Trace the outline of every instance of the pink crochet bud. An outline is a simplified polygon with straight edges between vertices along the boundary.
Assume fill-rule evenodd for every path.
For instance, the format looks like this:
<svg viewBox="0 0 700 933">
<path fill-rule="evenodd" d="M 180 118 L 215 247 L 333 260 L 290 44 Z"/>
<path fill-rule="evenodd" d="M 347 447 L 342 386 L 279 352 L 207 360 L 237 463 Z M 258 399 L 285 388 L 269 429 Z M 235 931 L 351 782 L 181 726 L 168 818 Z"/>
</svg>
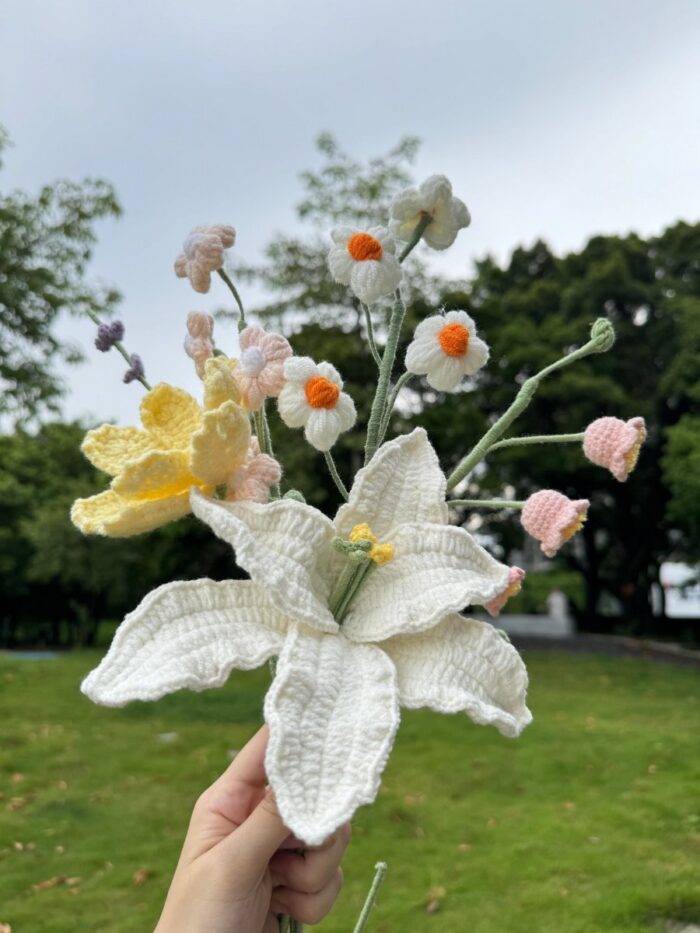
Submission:
<svg viewBox="0 0 700 933">
<path fill-rule="evenodd" d="M 504 590 L 490 601 L 483 606 L 492 617 L 497 617 L 503 607 L 510 598 L 520 592 L 523 580 L 526 574 L 524 570 L 516 566 L 509 567 L 509 573 L 508 584 Z"/>
<path fill-rule="evenodd" d="M 236 470 L 228 482 L 226 500 L 231 501 L 248 500 L 263 503 L 268 501 L 270 488 L 281 479 L 282 471 L 278 461 L 266 454 L 261 454 L 257 438 L 252 438 L 249 449 L 247 462 Z"/>
<path fill-rule="evenodd" d="M 185 241 L 182 252 L 175 261 L 174 268 L 177 276 L 182 278 L 187 277 L 195 290 L 204 294 L 209 290 L 211 282 L 211 273 L 222 268 L 224 261 L 224 250 L 234 245 L 236 233 L 233 227 L 225 225 L 211 225 L 195 227 Z"/>
<path fill-rule="evenodd" d="M 607 468 L 618 481 L 624 482 L 636 465 L 641 447 L 646 438 L 645 420 L 641 417 L 634 417 L 626 422 L 616 417 L 603 417 L 594 421 L 586 428 L 583 441 L 583 449 L 586 456 L 592 463 Z"/>
<path fill-rule="evenodd" d="M 526 531 L 537 540 L 541 542 L 541 549 L 546 556 L 553 557 L 562 545 L 581 529 L 587 517 L 587 512 L 590 504 L 588 500 L 572 500 L 556 490 L 542 490 L 528 497 L 521 514 L 521 522 Z"/>
<path fill-rule="evenodd" d="M 214 320 L 212 316 L 203 312 L 192 312 L 188 315 L 187 322 L 188 334 L 185 339 L 184 344 L 185 352 L 194 360 L 198 376 L 203 379 L 206 360 L 212 357 L 214 352 L 214 345 L 212 337 L 214 326 Z"/>
<path fill-rule="evenodd" d="M 262 328 L 255 326 L 247 326 L 241 333 L 239 339 L 241 351 L 240 363 L 235 372 L 235 377 L 241 391 L 245 407 L 251 411 L 259 410 L 266 397 L 277 397 L 285 384 L 284 361 L 292 355 L 292 348 L 286 339 L 281 335 L 265 332 Z"/>
</svg>

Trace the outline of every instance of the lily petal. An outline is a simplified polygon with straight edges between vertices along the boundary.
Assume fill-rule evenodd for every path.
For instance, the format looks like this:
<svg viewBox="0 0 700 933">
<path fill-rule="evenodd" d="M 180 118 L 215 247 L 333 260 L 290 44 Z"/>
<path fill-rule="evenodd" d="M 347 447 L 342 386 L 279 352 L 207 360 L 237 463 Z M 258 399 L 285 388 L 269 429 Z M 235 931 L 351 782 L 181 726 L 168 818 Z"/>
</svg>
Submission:
<svg viewBox="0 0 700 933">
<path fill-rule="evenodd" d="M 246 671 L 259 666 L 283 646 L 287 620 L 271 606 L 262 587 L 249 581 L 219 581 L 204 580 L 170 582 L 154 590 L 124 619 L 103 662 L 84 679 L 81 689 L 91 700 L 102 705 L 118 707 L 134 700 L 154 700 L 184 687 L 198 691 L 223 685 L 233 667 Z"/>
<path fill-rule="evenodd" d="M 110 537 L 127 537 L 147 532 L 184 516 L 190 512 L 189 491 L 157 499 L 141 500 L 125 499 L 110 489 L 100 494 L 87 498 L 75 500 L 71 510 L 71 521 L 85 534 L 98 534 Z"/>
<path fill-rule="evenodd" d="M 217 536 L 231 545 L 235 549 L 237 563 L 250 574 L 251 578 L 266 587 L 270 599 L 279 611 L 322 631 L 336 632 L 338 627 L 327 606 L 333 580 L 333 569 L 337 564 L 337 554 L 331 546 L 334 530 L 331 522 L 316 509 L 294 500 L 281 500 L 265 504 L 250 502 L 225 502 L 214 500 L 193 489 L 191 493 L 192 511 L 212 529 Z"/>
<path fill-rule="evenodd" d="M 147 431 L 151 433 L 158 445 L 170 449 L 187 449 L 191 437 L 201 424 L 202 413 L 199 406 L 193 397 L 183 390 L 164 383 L 159 383 L 143 397 L 140 410 L 142 422 Z"/>
<path fill-rule="evenodd" d="M 205 412 L 202 421 L 202 427 L 193 434 L 191 441 L 191 467 L 193 474 L 203 482 L 212 485 L 223 483 L 247 458 L 251 434 L 249 418 L 243 408 L 234 401 L 228 401 L 216 408 Z"/>
<path fill-rule="evenodd" d="M 416 522 L 447 523 L 448 515 L 445 499 L 446 481 L 435 452 L 424 429 L 418 428 L 409 434 L 401 436 L 382 445 L 368 465 L 359 470 L 355 478 L 348 502 L 339 509 L 335 521 L 340 535 L 347 536 L 355 525 L 367 522 L 380 540 L 384 540 L 397 525 L 409 519 Z"/>
<path fill-rule="evenodd" d="M 82 451 L 94 466 L 113 476 L 117 474 L 130 462 L 154 450 L 154 440 L 148 433 L 138 428 L 117 426 L 110 424 L 104 424 L 98 428 L 88 431 L 81 446 Z"/>
<path fill-rule="evenodd" d="M 265 718 L 271 728 L 265 765 L 283 821 L 293 833 L 309 845 L 318 845 L 351 816 L 358 806 L 369 803 L 375 798 L 399 722 L 399 713 L 395 670 L 391 661 L 381 650 L 373 646 L 352 644 L 342 637 L 321 635 L 298 625 L 290 628 L 284 648 L 279 656 L 276 677 L 265 699 Z"/>
<path fill-rule="evenodd" d="M 143 500 L 160 499 L 186 492 L 197 482 L 189 470 L 189 459 L 186 452 L 174 450 L 169 452 L 155 451 L 147 453 L 140 458 L 127 464 L 122 471 L 112 482 L 112 488 L 117 495 L 130 499 Z"/>
<path fill-rule="evenodd" d="M 508 583 L 509 568 L 497 561 L 462 528 L 454 526 L 407 523 L 397 527 L 390 540 L 394 547 L 394 558 L 389 563 L 372 570 L 359 590 L 343 623 L 343 634 L 354 641 L 377 642 L 397 635 L 423 631 L 434 626 L 446 615 L 474 604 L 482 605 L 504 590 Z"/>
<path fill-rule="evenodd" d="M 517 651 L 497 633 L 493 626 L 455 614 L 449 616 L 431 631 L 416 635 L 399 636 L 383 643 L 382 647 L 396 665 L 401 705 L 410 708 L 428 707 L 442 713 L 464 712 L 475 722 L 482 725 L 494 725 L 504 736 L 517 737 L 533 718 L 526 704 L 528 678 L 525 666 Z"/>
</svg>

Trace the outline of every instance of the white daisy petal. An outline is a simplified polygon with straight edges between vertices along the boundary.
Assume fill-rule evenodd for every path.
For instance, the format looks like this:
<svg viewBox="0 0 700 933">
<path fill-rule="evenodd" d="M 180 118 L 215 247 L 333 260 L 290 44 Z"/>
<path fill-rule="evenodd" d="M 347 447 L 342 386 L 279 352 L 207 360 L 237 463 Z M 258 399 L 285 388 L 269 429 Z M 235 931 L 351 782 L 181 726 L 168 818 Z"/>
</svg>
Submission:
<svg viewBox="0 0 700 933">
<path fill-rule="evenodd" d="M 154 700 L 182 688 L 198 691 L 222 685 L 233 668 L 248 670 L 259 666 L 281 649 L 288 619 L 274 607 L 262 587 L 251 581 L 217 581 L 205 580 L 170 582 L 154 590 L 124 619 L 100 665 L 85 678 L 81 687 L 83 693 L 96 703 L 116 708 L 134 700 Z"/>
<path fill-rule="evenodd" d="M 381 645 L 396 665 L 401 704 L 409 708 L 427 707 L 442 713 L 464 712 L 475 722 L 482 725 L 494 725 L 504 736 L 515 737 L 531 722 L 532 716 L 526 705 L 528 678 L 525 666 L 517 651 L 498 634 L 493 626 L 454 614 L 449 616 L 436 627 L 422 634 L 395 637 Z"/>
<path fill-rule="evenodd" d="M 455 389 L 463 379 L 465 372 L 465 357 L 452 357 L 442 354 L 440 360 L 427 371 L 427 382 L 435 389 L 439 391 L 451 391 Z"/>
<path fill-rule="evenodd" d="M 312 410 L 306 398 L 304 390 L 297 385 L 288 383 L 282 389 L 278 398 L 278 410 L 281 418 L 286 425 L 291 428 L 299 428 L 304 426 Z"/>
<path fill-rule="evenodd" d="M 310 410 L 305 427 L 305 436 L 308 442 L 316 449 L 322 452 L 330 450 L 334 445 L 341 430 L 340 419 L 335 409 L 316 408 Z"/>
<path fill-rule="evenodd" d="M 372 802 L 376 795 L 399 721 L 396 681 L 393 664 L 383 652 L 374 646 L 353 644 L 342 637 L 321 636 L 293 626 L 278 660 L 275 679 L 265 699 L 265 717 L 270 729 L 265 766 L 283 821 L 295 835 L 309 845 L 318 845 L 350 818 L 358 806 Z"/>
<path fill-rule="evenodd" d="M 389 536 L 377 535 L 381 541 L 387 541 L 394 545 L 395 555 L 389 563 L 372 570 L 359 590 L 343 623 L 342 630 L 345 636 L 356 641 L 371 642 L 382 641 L 395 635 L 423 631 L 432 627 L 447 614 L 458 611 L 470 605 L 482 605 L 503 591 L 508 584 L 509 568 L 495 560 L 462 527 L 412 523 L 399 525 Z"/>
<path fill-rule="evenodd" d="M 346 537 L 355 525 L 367 522 L 380 541 L 386 541 L 388 535 L 395 527 L 409 518 L 417 522 L 446 523 L 448 514 L 445 499 L 446 480 L 424 428 L 417 428 L 411 434 L 401 436 L 382 445 L 368 465 L 359 470 L 355 478 L 348 502 L 339 509 L 335 519 L 335 525 L 340 535 Z"/>
<path fill-rule="evenodd" d="M 333 383 L 339 388 L 343 389 L 343 381 L 336 367 L 328 362 L 324 361 L 318 364 L 318 373 Z"/>
<path fill-rule="evenodd" d="M 335 246 L 330 249 L 327 259 L 330 271 L 332 276 L 335 281 L 341 284 L 348 285 L 350 282 L 353 269 L 356 263 L 344 245 L 342 246 Z"/>
<path fill-rule="evenodd" d="M 345 393 L 341 393 L 335 406 L 335 410 L 339 418 L 340 426 L 340 431 L 346 431 L 353 427 L 357 417 L 355 405 L 351 397 Z"/>
<path fill-rule="evenodd" d="M 407 371 L 417 374 L 423 375 L 431 371 L 443 361 L 445 355 L 438 342 L 434 337 L 423 337 L 414 339 L 406 350 L 405 364 Z"/>
<path fill-rule="evenodd" d="M 194 487 L 191 493 L 192 509 L 196 516 L 209 525 L 216 535 L 234 547 L 237 564 L 249 573 L 252 579 L 264 586 L 272 603 L 279 611 L 322 631 L 335 632 L 338 627 L 327 606 L 332 585 L 335 552 L 330 544 L 335 533 L 331 522 L 317 510 L 301 502 L 287 499 L 264 504 L 253 502 L 225 502 L 207 497 Z"/>
<path fill-rule="evenodd" d="M 287 381 L 303 384 L 318 374 L 318 368 L 315 362 L 309 357 L 302 357 L 292 356 L 285 360 L 284 365 L 284 374 Z"/>
<path fill-rule="evenodd" d="M 465 360 L 465 372 L 470 375 L 473 375 L 486 364 L 489 358 L 489 349 L 486 343 L 479 338 L 472 335 L 470 340 L 467 354 Z"/>
<path fill-rule="evenodd" d="M 350 225 L 342 225 L 333 229 L 330 234 L 332 239 L 337 245 L 345 247 L 345 246 L 350 238 L 357 233 L 360 232 L 358 228 Z"/>
<path fill-rule="evenodd" d="M 366 304 L 372 304 L 380 298 L 393 292 L 398 288 L 401 280 L 401 268 L 396 257 L 390 254 L 385 254 L 380 261 L 370 260 L 355 263 L 350 277 L 350 286 L 359 299 Z"/>
</svg>

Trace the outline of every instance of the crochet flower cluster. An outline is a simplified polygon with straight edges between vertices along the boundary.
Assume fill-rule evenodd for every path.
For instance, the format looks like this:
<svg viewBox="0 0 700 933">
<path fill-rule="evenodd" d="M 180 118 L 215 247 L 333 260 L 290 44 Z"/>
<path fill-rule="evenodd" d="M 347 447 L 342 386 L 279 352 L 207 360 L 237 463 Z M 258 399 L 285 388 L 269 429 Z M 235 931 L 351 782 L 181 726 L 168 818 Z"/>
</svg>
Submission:
<svg viewBox="0 0 700 933">
<path fill-rule="evenodd" d="M 142 533 L 192 512 L 233 549 L 236 561 L 250 579 L 177 581 L 153 590 L 122 623 L 104 660 L 85 680 L 82 690 L 96 702 L 111 706 L 156 698 L 185 687 L 198 691 L 224 683 L 233 668 L 248 670 L 276 657 L 276 674 L 265 700 L 265 717 L 271 731 L 265 765 L 284 820 L 293 833 L 308 844 L 318 844 L 376 794 L 398 725 L 400 706 L 466 713 L 475 723 L 493 725 L 506 736 L 517 736 L 532 718 L 526 704 L 527 676 L 521 657 L 496 628 L 461 613 L 479 606 L 494 618 L 523 585 L 525 570 L 496 561 L 451 515 L 461 517 L 468 508 L 519 509 L 523 528 L 550 558 L 582 529 L 590 503 L 551 489 L 537 490 L 524 501 L 457 498 L 478 475 L 476 468 L 503 447 L 545 443 L 578 443 L 588 459 L 624 482 L 633 470 L 646 435 L 643 419 L 603 416 L 575 435 L 519 436 L 511 430 L 545 378 L 582 358 L 611 349 L 615 333 L 607 319 L 596 320 L 586 341 L 520 385 L 511 404 L 445 475 L 423 428 L 388 440 L 393 413 L 409 380 L 422 381 L 437 394 L 467 390 L 489 361 L 489 347 L 466 310 L 435 311 L 421 320 L 407 343 L 404 372 L 395 373 L 406 309 L 401 290 L 404 261 L 421 242 L 436 250 L 447 249 L 471 219 L 446 177 L 435 176 L 395 197 L 383 226 L 341 226 L 332 231 L 328 265 L 333 280 L 347 286 L 364 307 L 368 347 L 378 371 L 364 439 L 365 462 L 346 486 L 332 453 L 341 435 L 355 427 L 358 412 L 339 372 L 331 363 L 295 355 L 287 338 L 248 322 L 239 292 L 224 266 L 225 250 L 233 246 L 236 232 L 227 225 L 194 228 L 174 266 L 198 293 L 208 291 L 214 271 L 229 289 L 238 309 L 238 347 L 231 356 L 215 342 L 213 317 L 201 311 L 188 314 L 184 347 L 202 381 L 202 403 L 178 387 L 147 384 L 139 356 L 122 347 L 123 325 L 98 322 L 97 349 L 117 348 L 147 391 L 141 404 L 141 428 L 104 425 L 87 433 L 82 449 L 94 465 L 112 477 L 107 491 L 73 503 L 72 519 L 83 532 L 118 537 Z M 269 406 L 276 403 L 281 420 L 320 452 L 343 501 L 333 520 L 305 503 L 299 491 L 285 488 L 282 468 L 274 454 Z M 381 351 L 377 344 L 372 305 L 392 294 Z"/>
</svg>

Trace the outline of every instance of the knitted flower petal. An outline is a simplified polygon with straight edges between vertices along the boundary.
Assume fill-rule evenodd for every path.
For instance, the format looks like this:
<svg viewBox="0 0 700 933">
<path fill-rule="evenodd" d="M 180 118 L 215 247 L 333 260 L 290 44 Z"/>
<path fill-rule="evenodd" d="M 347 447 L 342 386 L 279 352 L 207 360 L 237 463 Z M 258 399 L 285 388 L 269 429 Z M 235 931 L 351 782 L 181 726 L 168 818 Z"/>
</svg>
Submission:
<svg viewBox="0 0 700 933">
<path fill-rule="evenodd" d="M 528 678 L 524 663 L 513 646 L 504 640 L 491 625 L 453 614 L 429 631 L 421 634 L 400 636 L 383 643 L 381 647 L 391 658 L 396 666 L 401 705 L 410 708 L 428 707 L 442 713 L 464 712 L 475 722 L 482 725 L 494 725 L 504 736 L 517 737 L 533 718 L 526 705 Z"/>
<path fill-rule="evenodd" d="M 121 497 L 138 500 L 160 499 L 188 491 L 190 487 L 197 482 L 190 472 L 188 454 L 183 451 L 173 451 L 167 452 L 153 451 L 126 465 L 122 472 L 112 482 L 112 490 Z"/>
<path fill-rule="evenodd" d="M 247 458 L 251 432 L 249 419 L 242 407 L 233 401 L 228 401 L 216 408 L 205 412 L 202 421 L 202 426 L 191 438 L 191 471 L 202 482 L 212 485 L 223 483 Z"/>
<path fill-rule="evenodd" d="M 152 435 L 158 446 L 163 446 L 167 449 L 187 449 L 191 436 L 201 424 L 201 410 L 195 399 L 183 390 L 161 382 L 145 395 L 141 404 L 141 419 L 144 426 Z"/>
<path fill-rule="evenodd" d="M 206 360 L 204 368 L 204 410 L 214 409 L 228 401 L 241 402 L 240 390 L 234 374 L 237 367 L 237 360 L 219 356 Z"/>
<path fill-rule="evenodd" d="M 309 845 L 319 845 L 342 824 L 351 818 L 357 807 L 374 801 L 399 722 L 399 714 L 395 671 L 391 662 L 383 652 L 374 646 L 353 644 L 341 637 L 317 635 L 300 626 L 291 628 L 277 664 L 277 674 L 265 700 L 265 718 L 271 728 L 265 766 L 283 821 L 297 837 Z"/>
<path fill-rule="evenodd" d="M 386 538 L 372 528 L 381 540 L 394 545 L 394 557 L 390 562 L 370 572 L 357 594 L 343 623 L 343 633 L 353 641 L 378 642 L 396 635 L 423 631 L 434 626 L 449 613 L 456 612 L 470 605 L 484 605 L 508 586 L 509 568 L 497 561 L 473 540 L 471 534 L 456 526 L 407 523 L 399 526 Z"/>
<path fill-rule="evenodd" d="M 98 428 L 88 431 L 82 443 L 81 450 L 94 466 L 110 475 L 116 475 L 131 461 L 154 449 L 154 438 L 143 430 L 133 427 L 123 427 L 110 424 L 104 424 Z"/>
<path fill-rule="evenodd" d="M 287 622 L 269 603 L 263 588 L 250 581 L 232 581 L 216 582 L 205 580 L 168 582 L 154 590 L 123 620 L 101 664 L 85 678 L 80 689 L 94 702 L 107 706 L 119 707 L 134 700 L 151 701 L 183 688 L 199 691 L 223 685 L 233 667 L 245 670 L 256 668 L 281 649 Z"/>
<path fill-rule="evenodd" d="M 339 534 L 346 538 L 355 525 L 367 522 L 380 540 L 387 540 L 387 536 L 397 525 L 408 520 L 419 522 L 447 523 L 448 517 L 445 495 L 446 480 L 424 428 L 416 428 L 411 434 L 401 436 L 382 445 L 368 465 L 359 470 L 355 478 L 348 502 L 339 509 L 335 521 Z"/>
<path fill-rule="evenodd" d="M 110 537 L 127 537 L 153 530 L 169 522 L 179 519 L 190 512 L 189 491 L 167 497 L 140 501 L 124 499 L 112 490 L 107 491 L 85 499 L 76 499 L 71 510 L 71 521 L 85 534 L 98 534 Z"/>
<path fill-rule="evenodd" d="M 336 534 L 330 521 L 317 510 L 305 504 L 292 500 L 279 500 L 265 505 L 251 502 L 225 502 L 212 500 L 193 488 L 191 495 L 192 510 L 215 534 L 234 548 L 237 562 L 256 581 L 265 586 L 271 601 L 280 611 L 321 631 L 336 632 L 338 627 L 327 606 L 337 567 L 337 554 L 330 543 Z"/>
</svg>

